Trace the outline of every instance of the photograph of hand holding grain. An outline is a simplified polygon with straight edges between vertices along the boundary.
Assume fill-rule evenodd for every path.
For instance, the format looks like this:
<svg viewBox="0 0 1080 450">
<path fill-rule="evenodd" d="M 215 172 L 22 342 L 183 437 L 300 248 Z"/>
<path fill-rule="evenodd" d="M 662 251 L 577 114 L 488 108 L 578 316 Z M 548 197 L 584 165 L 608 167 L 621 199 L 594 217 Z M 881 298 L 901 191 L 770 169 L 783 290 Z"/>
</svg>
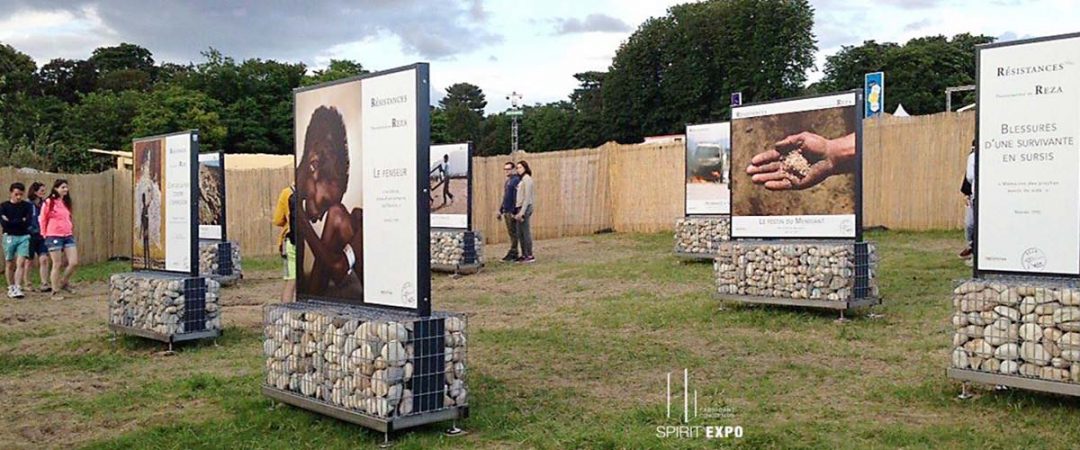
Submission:
<svg viewBox="0 0 1080 450">
<path fill-rule="evenodd" d="M 830 164 L 825 149 L 827 142 L 847 137 L 855 132 L 854 106 L 833 108 L 757 117 L 732 121 L 732 214 L 738 216 L 777 216 L 854 214 L 855 202 L 855 174 L 834 170 L 820 174 L 822 178 L 810 180 L 819 166 L 823 169 Z M 760 178 L 756 183 L 753 177 Z"/>
</svg>

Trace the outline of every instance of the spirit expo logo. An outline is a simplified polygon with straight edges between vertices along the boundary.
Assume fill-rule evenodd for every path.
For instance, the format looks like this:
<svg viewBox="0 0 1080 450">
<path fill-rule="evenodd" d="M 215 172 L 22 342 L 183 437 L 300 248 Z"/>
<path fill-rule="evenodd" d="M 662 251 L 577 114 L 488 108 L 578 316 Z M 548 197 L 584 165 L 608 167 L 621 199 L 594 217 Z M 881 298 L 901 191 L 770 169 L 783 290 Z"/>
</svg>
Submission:
<svg viewBox="0 0 1080 450">
<path fill-rule="evenodd" d="M 663 439 L 667 438 L 684 439 L 715 439 L 742 438 L 744 432 L 742 426 L 732 425 L 713 425 L 691 424 L 699 419 L 730 419 L 735 415 L 728 407 L 714 407 L 708 406 L 703 409 L 703 413 L 699 417 L 698 398 L 698 390 L 690 390 L 690 381 L 688 369 L 683 370 L 683 386 L 681 398 L 683 406 L 682 411 L 681 423 L 677 425 L 661 425 L 656 427 L 656 437 Z M 667 418 L 670 422 L 672 415 L 673 398 L 678 400 L 679 394 L 677 389 L 673 396 L 672 389 L 672 373 L 668 371 L 666 383 L 666 402 Z M 675 416 L 676 420 L 680 419 L 676 409 Z"/>
</svg>

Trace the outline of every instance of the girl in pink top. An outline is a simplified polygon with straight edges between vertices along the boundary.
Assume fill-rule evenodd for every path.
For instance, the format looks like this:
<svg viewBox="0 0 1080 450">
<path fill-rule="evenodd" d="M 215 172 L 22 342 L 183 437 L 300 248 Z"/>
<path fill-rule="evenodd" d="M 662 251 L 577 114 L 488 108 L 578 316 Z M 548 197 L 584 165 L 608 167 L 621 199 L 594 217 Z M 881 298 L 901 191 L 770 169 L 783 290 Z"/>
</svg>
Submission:
<svg viewBox="0 0 1080 450">
<path fill-rule="evenodd" d="M 75 238 L 73 234 L 72 209 L 72 199 L 69 193 L 68 181 L 59 178 L 54 183 L 51 193 L 42 205 L 42 210 L 39 217 L 40 228 L 52 261 L 51 282 L 54 299 L 63 299 L 59 291 L 73 293 L 69 283 L 71 278 L 78 263 L 78 255 Z"/>
</svg>

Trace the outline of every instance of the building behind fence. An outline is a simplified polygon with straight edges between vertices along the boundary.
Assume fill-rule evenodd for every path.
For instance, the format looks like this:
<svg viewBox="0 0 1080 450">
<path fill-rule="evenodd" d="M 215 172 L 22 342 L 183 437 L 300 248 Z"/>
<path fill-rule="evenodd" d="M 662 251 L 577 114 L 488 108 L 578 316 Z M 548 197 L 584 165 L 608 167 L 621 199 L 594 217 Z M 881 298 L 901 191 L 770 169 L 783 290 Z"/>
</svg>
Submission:
<svg viewBox="0 0 1080 450">
<path fill-rule="evenodd" d="M 505 227 L 496 216 L 501 199 L 505 161 L 526 159 L 530 164 L 536 181 L 536 212 L 533 218 L 533 234 L 539 239 L 584 235 L 604 231 L 627 232 L 649 232 L 672 231 L 675 220 L 683 215 L 684 146 L 679 142 L 631 145 L 608 143 L 598 148 L 474 158 L 474 226 L 491 243 L 506 242 Z M 943 113 L 918 117 L 870 119 L 864 123 L 864 225 L 908 230 L 957 229 L 963 226 L 964 210 L 959 190 L 974 129 L 974 113 Z M 31 174 L 0 167 L 0 179 L 5 187 L 13 181 L 51 183 L 56 178 L 69 179 L 75 204 L 75 224 L 81 259 L 89 263 L 130 256 L 132 216 L 132 174 L 126 170 L 113 170 L 91 175 Z M 226 170 L 228 237 L 238 242 L 246 256 L 275 255 L 277 230 L 270 222 L 278 194 L 292 180 L 292 172 L 288 167 L 270 169 Z"/>
</svg>

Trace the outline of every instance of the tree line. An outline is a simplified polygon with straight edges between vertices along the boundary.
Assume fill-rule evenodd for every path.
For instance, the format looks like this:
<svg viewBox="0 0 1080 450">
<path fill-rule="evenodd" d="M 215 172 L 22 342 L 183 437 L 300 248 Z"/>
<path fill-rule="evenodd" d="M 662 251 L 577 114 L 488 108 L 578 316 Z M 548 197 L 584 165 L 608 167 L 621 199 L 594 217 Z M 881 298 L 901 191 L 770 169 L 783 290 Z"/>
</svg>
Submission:
<svg viewBox="0 0 1080 450">
<path fill-rule="evenodd" d="M 607 141 L 640 142 L 645 136 L 681 133 L 687 124 L 728 120 L 730 93 L 741 92 L 746 103 L 858 88 L 865 72 L 886 71 L 888 112 L 901 102 L 910 113 L 923 114 L 943 111 L 945 87 L 975 83 L 974 46 L 994 41 L 992 37 L 967 35 L 922 37 L 903 44 L 870 41 L 847 46 L 827 57 L 821 81 L 806 84 L 817 50 L 812 9 L 807 0 L 710 0 L 671 7 L 666 15 L 645 21 L 617 50 L 608 70 L 574 74 L 578 84 L 565 100 L 525 106 L 520 129 L 521 147 L 532 152 L 597 146 Z M 202 53 L 202 61 L 182 64 L 156 62 L 150 50 L 130 43 L 98 48 L 85 60 L 54 59 L 38 67 L 34 60 L 10 45 L 0 43 L 0 164 L 69 172 L 91 172 L 111 167 L 111 159 L 87 153 L 87 148 L 130 149 L 131 138 L 194 128 L 200 129 L 203 148 L 234 153 L 290 154 L 293 149 L 292 89 L 369 72 L 359 61 L 332 60 L 325 69 L 311 70 L 304 64 L 254 58 L 238 61 L 212 48 Z M 431 109 L 433 144 L 472 141 L 479 155 L 507 154 L 510 150 L 511 118 L 504 113 L 486 114 L 487 98 L 479 86 L 463 82 L 446 87 L 444 97 Z"/>
</svg>

